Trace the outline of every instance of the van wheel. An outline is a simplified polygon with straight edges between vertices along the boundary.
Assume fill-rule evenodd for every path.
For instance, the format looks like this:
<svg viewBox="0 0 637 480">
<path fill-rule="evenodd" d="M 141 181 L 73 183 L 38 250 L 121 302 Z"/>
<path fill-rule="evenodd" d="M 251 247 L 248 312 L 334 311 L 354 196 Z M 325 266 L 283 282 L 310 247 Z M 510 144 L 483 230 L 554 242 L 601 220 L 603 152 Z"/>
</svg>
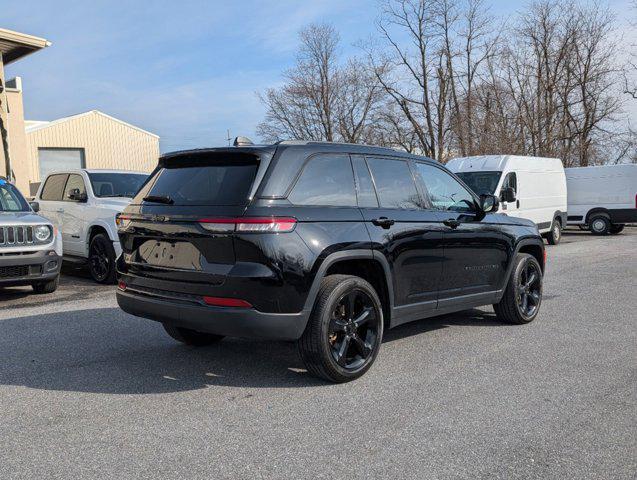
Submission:
<svg viewBox="0 0 637 480">
<path fill-rule="evenodd" d="M 610 232 L 611 226 L 610 220 L 608 216 L 603 214 L 599 214 L 590 218 L 589 223 L 590 229 L 593 234 L 600 235 L 605 235 Z"/>
<path fill-rule="evenodd" d="M 554 219 L 552 224 L 551 229 L 546 235 L 547 242 L 551 245 L 556 245 L 560 243 L 562 232 L 562 227 L 561 222 L 558 218 Z"/>
<path fill-rule="evenodd" d="M 33 289 L 36 294 L 49 294 L 54 292 L 57 290 L 59 283 L 59 274 L 56 278 L 47 282 L 35 283 L 31 284 Z"/>
<path fill-rule="evenodd" d="M 116 270 L 115 269 L 115 253 L 111 240 L 104 234 L 101 233 L 94 236 L 91 241 L 89 247 L 89 255 L 88 259 L 89 269 L 91 276 L 96 282 L 104 284 L 113 284 L 115 281 Z"/>
<path fill-rule="evenodd" d="M 330 275 L 323 279 L 313 310 L 305 330 L 298 342 L 300 355 L 308 370 L 313 375 L 337 383 L 347 382 L 360 377 L 372 366 L 379 352 L 383 334 L 383 317 L 381 303 L 375 290 L 368 282 L 359 277 L 347 275 Z"/>
<path fill-rule="evenodd" d="M 171 337 L 179 342 L 192 346 L 205 346 L 222 340 L 225 336 L 196 331 L 191 329 L 164 324 L 162 324 L 165 330 Z"/>
<path fill-rule="evenodd" d="M 618 224 L 620 225 L 613 224 L 612 226 L 611 224 L 610 230 L 609 230 L 611 234 L 618 234 L 624 230 L 625 225 L 623 224 Z"/>
<path fill-rule="evenodd" d="M 497 317 L 504 322 L 514 324 L 524 324 L 533 321 L 539 312 L 542 298 L 542 283 L 543 277 L 540 265 L 533 255 L 525 254 L 518 254 L 514 260 L 514 264 L 508 284 L 501 301 L 493 306 Z"/>
</svg>

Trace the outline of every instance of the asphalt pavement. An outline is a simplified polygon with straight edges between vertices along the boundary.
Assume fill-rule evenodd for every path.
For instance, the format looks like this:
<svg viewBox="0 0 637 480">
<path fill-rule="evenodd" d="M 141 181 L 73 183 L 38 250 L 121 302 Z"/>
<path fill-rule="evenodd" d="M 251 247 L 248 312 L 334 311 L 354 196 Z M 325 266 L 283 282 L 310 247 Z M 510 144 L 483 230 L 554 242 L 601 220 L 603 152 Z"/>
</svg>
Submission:
<svg viewBox="0 0 637 480">
<path fill-rule="evenodd" d="M 502 325 L 489 307 L 408 324 L 388 332 L 375 366 L 359 381 L 342 385 L 329 385 L 306 374 L 293 343 L 227 339 L 215 346 L 198 349 L 176 344 L 157 323 L 129 316 L 117 309 L 114 286 L 98 286 L 77 272 L 67 270 L 58 291 L 50 295 L 31 295 L 28 288 L 7 289 L 0 294 L 0 479 L 170 478 L 175 479 L 273 478 L 510 479 L 635 479 L 637 475 L 637 228 L 616 236 L 596 237 L 586 232 L 570 231 L 558 247 L 549 247 L 542 308 L 537 320 L 526 326 Z"/>
</svg>

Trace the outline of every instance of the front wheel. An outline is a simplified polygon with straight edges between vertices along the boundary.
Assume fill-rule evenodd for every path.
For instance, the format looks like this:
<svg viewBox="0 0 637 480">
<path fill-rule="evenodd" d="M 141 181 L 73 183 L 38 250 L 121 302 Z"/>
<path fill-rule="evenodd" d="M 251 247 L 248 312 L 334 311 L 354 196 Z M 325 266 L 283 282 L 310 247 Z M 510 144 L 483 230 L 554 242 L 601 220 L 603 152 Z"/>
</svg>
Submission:
<svg viewBox="0 0 637 480">
<path fill-rule="evenodd" d="M 347 275 L 331 275 L 324 278 L 311 315 L 305 330 L 298 342 L 300 355 L 309 372 L 314 375 L 336 383 L 348 382 L 360 377 L 372 366 L 379 352 L 383 333 L 383 314 L 380 300 L 374 288 L 366 281 L 359 277 Z"/>
<path fill-rule="evenodd" d="M 554 219 L 552 224 L 551 229 L 546 235 L 547 240 L 550 245 L 556 245 L 560 242 L 562 233 L 562 227 L 561 223 L 558 219 Z"/>
<path fill-rule="evenodd" d="M 101 233 L 94 236 L 91 241 L 89 247 L 89 255 L 88 259 L 89 269 L 91 276 L 96 282 L 104 284 L 111 284 L 115 282 L 116 269 L 115 266 L 115 252 L 111 241 L 106 235 Z"/>
<path fill-rule="evenodd" d="M 514 260 L 514 265 L 504 294 L 499 303 L 493 306 L 498 319 L 507 323 L 516 324 L 524 324 L 533 321 L 539 312 L 542 298 L 542 286 L 543 274 L 539 263 L 531 254 L 518 254 Z"/>
<path fill-rule="evenodd" d="M 54 279 L 47 282 L 33 283 L 32 286 L 33 289 L 36 294 L 49 294 L 54 292 L 57 290 L 59 283 L 59 275 Z"/>
</svg>

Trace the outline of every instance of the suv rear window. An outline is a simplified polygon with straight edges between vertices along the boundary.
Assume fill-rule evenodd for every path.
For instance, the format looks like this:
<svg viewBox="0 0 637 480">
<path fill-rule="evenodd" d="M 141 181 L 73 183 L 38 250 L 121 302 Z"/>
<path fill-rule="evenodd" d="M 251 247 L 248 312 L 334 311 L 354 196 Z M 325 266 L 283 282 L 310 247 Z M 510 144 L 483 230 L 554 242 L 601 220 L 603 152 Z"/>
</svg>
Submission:
<svg viewBox="0 0 637 480">
<path fill-rule="evenodd" d="M 230 206 L 243 205 L 247 203 L 250 190 L 254 181 L 258 165 L 255 158 L 255 162 L 227 162 L 217 161 L 208 163 L 204 161 L 195 166 L 191 164 L 182 166 L 178 165 L 166 166 L 155 173 L 154 178 L 149 182 L 150 188 L 143 188 L 135 199 L 135 203 L 139 203 L 148 196 L 169 197 L 173 205 L 190 206 L 221 206 L 225 205 Z"/>
</svg>

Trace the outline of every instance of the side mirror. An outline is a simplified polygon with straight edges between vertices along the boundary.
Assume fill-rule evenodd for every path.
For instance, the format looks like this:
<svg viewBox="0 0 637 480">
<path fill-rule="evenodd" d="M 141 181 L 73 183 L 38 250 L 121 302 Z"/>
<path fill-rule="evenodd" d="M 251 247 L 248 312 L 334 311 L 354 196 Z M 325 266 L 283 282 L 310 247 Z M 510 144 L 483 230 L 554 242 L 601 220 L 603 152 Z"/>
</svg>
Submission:
<svg viewBox="0 0 637 480">
<path fill-rule="evenodd" d="M 481 194 L 480 197 L 480 206 L 483 213 L 495 213 L 499 208 L 499 200 L 496 196 L 488 194 Z"/>
<path fill-rule="evenodd" d="M 32 210 L 36 213 L 40 211 L 40 206 L 38 202 L 36 201 L 31 201 L 33 202 L 29 202 L 29 204 Z"/>
<path fill-rule="evenodd" d="M 501 190 L 501 196 L 500 194 L 501 201 L 508 202 L 513 202 L 516 200 L 516 196 L 515 191 L 512 187 L 506 187 Z"/>
<path fill-rule="evenodd" d="M 87 201 L 87 197 L 86 193 L 81 193 L 79 189 L 75 188 L 70 191 L 67 197 L 71 200 L 79 202 L 85 202 Z"/>
</svg>

